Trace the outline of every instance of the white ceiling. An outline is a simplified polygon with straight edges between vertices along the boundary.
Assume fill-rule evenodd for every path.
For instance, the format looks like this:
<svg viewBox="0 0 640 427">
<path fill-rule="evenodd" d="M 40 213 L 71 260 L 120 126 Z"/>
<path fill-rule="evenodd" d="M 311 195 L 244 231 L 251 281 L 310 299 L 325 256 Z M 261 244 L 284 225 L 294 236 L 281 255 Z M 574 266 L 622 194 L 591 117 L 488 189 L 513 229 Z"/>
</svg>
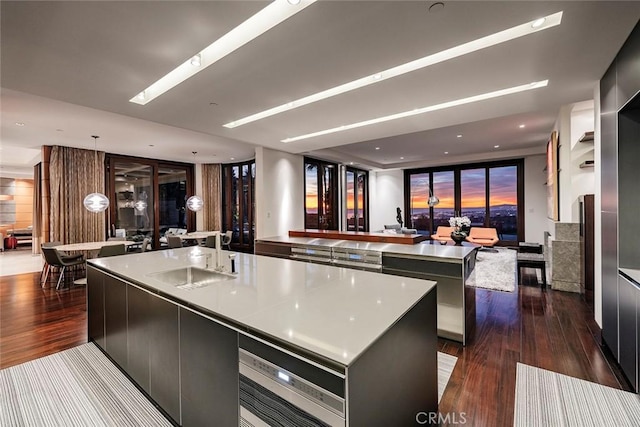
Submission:
<svg viewBox="0 0 640 427">
<path fill-rule="evenodd" d="M 204 163 L 251 159 L 256 146 L 312 155 L 371 168 L 413 167 L 542 153 L 560 106 L 593 98 L 593 89 L 640 17 L 640 2 L 583 1 L 444 1 L 445 8 L 436 13 L 428 11 L 434 1 L 319 1 L 143 107 L 127 100 L 266 5 L 265 1 L 226 1 L 30 2 L 1 1 L 1 85 L 0 172 L 35 164 L 41 144 L 94 148 L 93 135 L 99 135 L 98 150 L 145 157 Z M 558 11 L 564 11 L 562 25 L 231 130 L 221 126 L 227 122 Z M 544 79 L 550 79 L 545 88 L 287 144 L 281 139 Z"/>
</svg>

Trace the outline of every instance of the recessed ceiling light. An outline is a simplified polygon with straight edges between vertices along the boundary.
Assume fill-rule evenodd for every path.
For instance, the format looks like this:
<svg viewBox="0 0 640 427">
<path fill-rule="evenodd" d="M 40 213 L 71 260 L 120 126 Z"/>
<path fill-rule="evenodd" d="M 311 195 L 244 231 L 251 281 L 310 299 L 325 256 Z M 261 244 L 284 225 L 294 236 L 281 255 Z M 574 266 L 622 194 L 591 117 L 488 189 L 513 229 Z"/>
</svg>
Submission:
<svg viewBox="0 0 640 427">
<path fill-rule="evenodd" d="M 382 78 L 382 74 L 380 73 L 376 73 L 378 74 L 375 74 L 371 77 L 375 80 L 378 80 Z"/>
<path fill-rule="evenodd" d="M 235 160 L 235 157 L 231 157 L 230 160 Z"/>
<path fill-rule="evenodd" d="M 560 25 L 563 13 L 562 11 L 546 17 L 545 24 L 532 29 L 532 21 L 447 49 L 382 71 L 377 72 L 314 94 L 295 100 L 295 107 L 289 107 L 286 103 L 233 121 L 224 125 L 224 127 L 233 128 L 300 107 L 306 105 L 392 78 L 420 69 L 471 53 L 546 29 Z M 377 74 L 384 78 L 376 78 Z"/>
<path fill-rule="evenodd" d="M 22 127 L 25 126 L 25 123 L 21 122 L 15 122 L 15 125 L 18 126 Z"/>
<path fill-rule="evenodd" d="M 445 156 L 446 155 L 450 153 L 447 151 L 444 152 Z"/>
<path fill-rule="evenodd" d="M 400 157 L 400 160 L 404 160 L 404 157 Z"/>
<path fill-rule="evenodd" d="M 65 130 L 61 129 L 56 129 L 57 132 L 62 132 Z"/>
<path fill-rule="evenodd" d="M 500 147 L 500 145 L 494 145 L 494 149 L 495 147 L 496 149 Z"/>
<path fill-rule="evenodd" d="M 154 147 L 154 144 L 149 144 L 149 147 Z"/>
<path fill-rule="evenodd" d="M 213 64 L 292 16 L 314 3 L 317 0 L 300 0 L 293 8 L 294 0 L 289 1 L 274 1 L 220 38 L 152 84 L 143 91 L 129 100 L 130 102 L 144 105 L 201 71 Z M 200 66 L 194 66 L 193 61 L 197 55 L 200 59 Z"/>
<path fill-rule="evenodd" d="M 495 91 L 446 102 L 412 110 L 393 114 L 337 127 L 285 139 L 280 141 L 286 143 L 334 133 L 366 126 L 389 121 L 449 108 L 517 93 L 547 86 L 549 80 L 542 80 L 544 81 L 534 82 L 528 84 L 502 89 Z"/>
<path fill-rule="evenodd" d="M 546 19 L 546 18 L 542 17 L 544 18 L 540 18 L 532 22 L 531 25 L 532 28 L 537 28 L 541 27 L 544 23 Z"/>
<path fill-rule="evenodd" d="M 375 147 L 375 150 L 380 150 L 380 147 Z"/>
<path fill-rule="evenodd" d="M 199 53 L 191 58 L 190 63 L 191 65 L 197 67 L 201 66 L 201 56 Z"/>
<path fill-rule="evenodd" d="M 300 3 L 300 0 L 287 0 L 289 4 L 294 5 L 296 5 Z"/>
<path fill-rule="evenodd" d="M 460 138 L 462 138 L 463 135 L 461 134 L 459 134 L 455 137 Z"/>
<path fill-rule="evenodd" d="M 519 128 L 525 128 L 525 124 L 521 124 L 520 123 Z"/>
<path fill-rule="evenodd" d="M 350 165 L 353 165 L 354 163 L 355 162 L 350 162 Z"/>
</svg>

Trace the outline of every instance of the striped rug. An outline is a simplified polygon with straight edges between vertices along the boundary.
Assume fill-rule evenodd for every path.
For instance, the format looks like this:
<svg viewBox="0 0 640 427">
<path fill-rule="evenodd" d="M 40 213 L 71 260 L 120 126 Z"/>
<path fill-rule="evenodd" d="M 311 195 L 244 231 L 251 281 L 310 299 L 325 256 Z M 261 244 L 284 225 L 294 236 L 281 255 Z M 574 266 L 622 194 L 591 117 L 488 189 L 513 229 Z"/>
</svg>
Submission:
<svg viewBox="0 0 640 427">
<path fill-rule="evenodd" d="M 28 362 L 23 364 L 0 370 L 0 426 L 134 426 L 172 426 L 167 420 L 112 362 L 107 359 L 92 342 L 65 351 Z"/>
<path fill-rule="evenodd" d="M 446 354 L 447 353 L 438 352 L 438 403 L 440 401 L 448 383 L 451 375 L 455 367 L 458 358 L 454 356 Z"/>
<path fill-rule="evenodd" d="M 168 426 L 172 425 L 109 359 L 91 342 L 83 345 L 19 365 L 0 370 L 0 426 L 4 427 L 99 426 Z M 456 357 L 438 352 L 438 395 L 440 400 L 457 361 Z"/>
<path fill-rule="evenodd" d="M 542 369 L 519 363 L 517 364 L 514 426 L 519 427 L 552 426 L 556 427 L 571 426 L 581 427 L 624 426 L 635 427 L 640 426 L 640 395 L 616 389 Z"/>
</svg>

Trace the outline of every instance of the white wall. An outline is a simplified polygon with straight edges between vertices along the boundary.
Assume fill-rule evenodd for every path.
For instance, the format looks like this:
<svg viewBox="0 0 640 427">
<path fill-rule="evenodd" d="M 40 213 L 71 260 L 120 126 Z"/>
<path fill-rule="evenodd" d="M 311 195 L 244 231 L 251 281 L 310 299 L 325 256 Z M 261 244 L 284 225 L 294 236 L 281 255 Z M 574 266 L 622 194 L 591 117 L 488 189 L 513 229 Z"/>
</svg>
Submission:
<svg viewBox="0 0 640 427">
<path fill-rule="evenodd" d="M 566 105 L 561 107 L 555 129 L 558 133 L 559 141 L 559 153 L 558 157 L 559 179 L 559 218 L 560 222 L 572 222 L 572 206 L 571 173 L 571 105 Z M 552 223 L 551 235 L 555 235 L 555 227 Z"/>
<path fill-rule="evenodd" d="M 406 216 L 406 212 L 404 212 L 404 175 L 402 170 L 393 170 L 389 171 L 369 172 L 369 190 L 370 198 L 369 202 L 370 220 L 370 231 L 378 231 L 383 229 L 385 224 L 396 224 L 396 208 L 399 207 L 402 209 L 403 220 Z"/>
<path fill-rule="evenodd" d="M 547 217 L 547 198 L 545 182 L 546 182 L 546 155 L 524 157 L 524 211 L 525 233 L 525 241 L 543 244 L 544 240 L 544 232 L 547 230 L 549 221 Z"/>
<path fill-rule="evenodd" d="M 282 235 L 287 235 L 289 230 L 304 229 L 304 160 L 302 156 L 282 152 L 262 147 L 256 147 L 256 167 L 255 210 L 256 229 L 255 238 L 261 238 Z"/>
<path fill-rule="evenodd" d="M 588 142 L 583 143 L 578 142 L 585 132 L 594 130 L 594 102 L 592 100 L 574 104 L 571 113 L 571 188 L 571 222 L 579 222 L 580 215 L 579 196 L 586 194 L 595 194 L 595 179 L 594 168 L 580 168 L 580 164 L 587 160 L 594 160 L 594 142 Z"/>
</svg>

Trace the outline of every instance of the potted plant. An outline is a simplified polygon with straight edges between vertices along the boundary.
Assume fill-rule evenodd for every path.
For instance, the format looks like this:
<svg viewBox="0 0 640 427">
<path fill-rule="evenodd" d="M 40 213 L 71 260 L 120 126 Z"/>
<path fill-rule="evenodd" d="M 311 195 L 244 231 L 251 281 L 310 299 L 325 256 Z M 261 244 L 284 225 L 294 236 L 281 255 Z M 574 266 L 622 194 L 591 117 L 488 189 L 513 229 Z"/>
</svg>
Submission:
<svg viewBox="0 0 640 427">
<path fill-rule="evenodd" d="M 468 230 L 471 224 L 470 219 L 466 216 L 459 217 L 450 217 L 449 222 L 450 226 L 454 229 L 451 234 L 452 239 L 456 245 L 461 245 L 468 235 L 468 232 L 463 230 Z"/>
</svg>

